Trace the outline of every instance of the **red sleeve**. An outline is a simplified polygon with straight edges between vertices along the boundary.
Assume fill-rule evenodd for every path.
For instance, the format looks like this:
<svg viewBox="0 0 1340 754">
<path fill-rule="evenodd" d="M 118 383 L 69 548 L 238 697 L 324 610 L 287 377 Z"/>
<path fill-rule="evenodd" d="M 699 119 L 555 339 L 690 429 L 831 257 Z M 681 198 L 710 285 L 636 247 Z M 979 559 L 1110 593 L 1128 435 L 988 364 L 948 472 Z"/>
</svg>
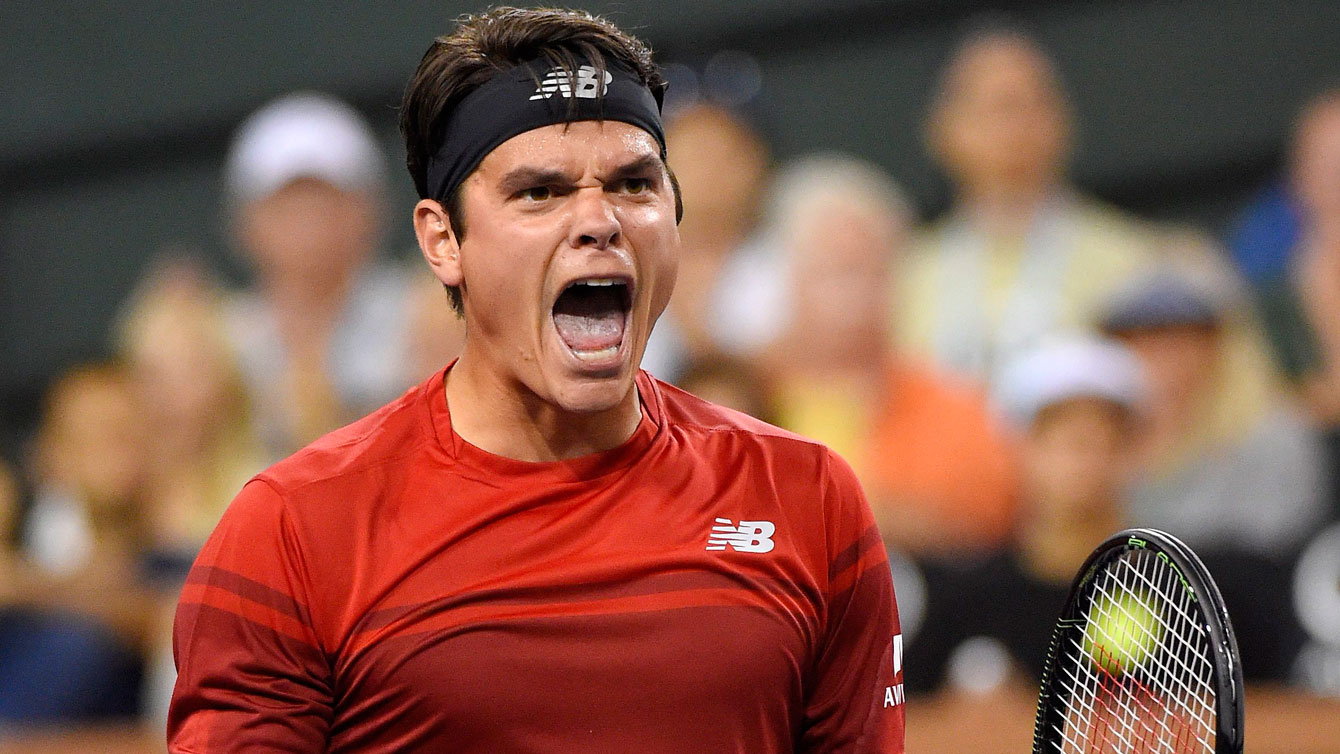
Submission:
<svg viewBox="0 0 1340 754">
<path fill-rule="evenodd" d="M 250 751 L 324 752 L 332 707 L 330 669 L 313 628 L 305 596 L 306 570 L 280 495 L 266 482 L 254 479 L 238 495 L 199 555 L 184 585 L 174 624 L 174 652 L 178 673 L 168 718 L 168 749 L 174 754 Z"/>
<path fill-rule="evenodd" d="M 823 642 L 809 681 L 800 751 L 849 754 L 902 754 L 904 750 L 904 713 L 901 659 L 901 638 L 891 574 L 884 547 L 865 498 L 850 466 L 830 451 L 825 494 L 825 511 L 830 543 L 828 607 Z"/>
</svg>

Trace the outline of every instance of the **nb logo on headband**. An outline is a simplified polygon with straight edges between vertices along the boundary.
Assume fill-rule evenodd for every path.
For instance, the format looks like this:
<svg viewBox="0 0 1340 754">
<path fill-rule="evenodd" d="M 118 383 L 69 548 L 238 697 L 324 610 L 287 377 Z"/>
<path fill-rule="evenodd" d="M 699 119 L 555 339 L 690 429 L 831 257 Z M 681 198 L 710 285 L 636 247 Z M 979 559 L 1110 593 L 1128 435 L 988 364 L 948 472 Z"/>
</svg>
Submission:
<svg viewBox="0 0 1340 754">
<path fill-rule="evenodd" d="M 613 77 L 611 73 L 605 70 L 602 83 L 598 77 L 598 71 L 591 65 L 582 65 L 577 68 L 575 79 L 567 69 L 559 68 L 552 69 L 540 83 L 538 88 L 529 100 L 547 99 L 557 94 L 565 98 L 575 97 L 593 99 L 604 95 Z"/>
</svg>

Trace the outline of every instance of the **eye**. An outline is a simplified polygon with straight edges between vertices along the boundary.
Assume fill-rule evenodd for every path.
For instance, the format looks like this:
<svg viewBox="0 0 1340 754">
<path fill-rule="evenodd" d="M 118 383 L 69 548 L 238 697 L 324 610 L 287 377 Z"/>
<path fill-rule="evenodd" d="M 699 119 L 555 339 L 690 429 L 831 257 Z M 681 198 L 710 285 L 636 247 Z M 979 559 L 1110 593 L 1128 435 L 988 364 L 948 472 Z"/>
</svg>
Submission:
<svg viewBox="0 0 1340 754">
<path fill-rule="evenodd" d="M 535 186 L 521 190 L 518 194 L 519 198 L 535 202 L 539 202 L 547 200 L 553 197 L 553 192 L 549 186 Z"/>
<path fill-rule="evenodd" d="M 631 194 L 639 194 L 651 191 L 653 187 L 653 183 L 651 179 L 647 178 L 628 178 L 623 183 L 623 192 Z"/>
</svg>

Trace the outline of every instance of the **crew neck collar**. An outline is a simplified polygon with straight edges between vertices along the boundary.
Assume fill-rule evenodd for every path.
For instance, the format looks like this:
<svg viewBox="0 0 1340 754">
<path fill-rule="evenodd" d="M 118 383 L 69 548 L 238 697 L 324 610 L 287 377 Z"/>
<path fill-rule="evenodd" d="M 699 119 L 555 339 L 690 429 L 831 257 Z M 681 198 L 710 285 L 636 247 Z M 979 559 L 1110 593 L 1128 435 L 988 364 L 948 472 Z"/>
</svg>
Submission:
<svg viewBox="0 0 1340 754">
<path fill-rule="evenodd" d="M 539 462 L 524 461 L 493 454 L 468 442 L 454 430 L 445 390 L 446 374 L 456 365 L 454 360 L 447 367 L 434 375 L 425 385 L 424 389 L 433 438 L 440 449 L 455 462 L 469 468 L 487 473 L 490 477 L 551 483 L 578 482 L 595 479 L 625 468 L 642 456 L 659 436 L 662 423 L 661 397 L 653 379 L 644 371 L 639 370 L 635 380 L 642 417 L 632 435 L 621 444 L 611 449 L 564 460 Z"/>
</svg>

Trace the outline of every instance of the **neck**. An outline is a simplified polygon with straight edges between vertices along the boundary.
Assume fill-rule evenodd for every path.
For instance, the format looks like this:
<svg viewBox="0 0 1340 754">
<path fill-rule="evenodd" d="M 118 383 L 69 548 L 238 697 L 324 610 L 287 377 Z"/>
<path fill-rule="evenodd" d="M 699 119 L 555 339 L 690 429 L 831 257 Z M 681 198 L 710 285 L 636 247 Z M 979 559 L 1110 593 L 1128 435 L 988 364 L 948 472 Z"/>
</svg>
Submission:
<svg viewBox="0 0 1340 754">
<path fill-rule="evenodd" d="M 1082 562 L 1098 543 L 1120 528 L 1121 522 L 1118 516 L 1111 512 L 1118 509 L 1113 505 L 1093 506 L 1094 514 L 1056 519 L 1035 518 L 1024 523 L 1017 540 L 1023 566 L 1043 580 L 1059 584 L 1069 583 Z"/>
<path fill-rule="evenodd" d="M 353 279 L 351 272 L 331 270 L 329 274 L 317 280 L 306 274 L 287 275 L 279 274 L 268 276 L 262 281 L 266 297 L 286 339 L 293 343 L 302 343 L 311 339 L 323 339 L 325 333 L 338 319 L 346 302 Z"/>
<path fill-rule="evenodd" d="M 635 431 L 641 419 L 641 408 L 635 384 L 613 408 L 592 412 L 574 412 L 565 410 L 547 401 L 510 375 L 494 374 L 481 359 L 472 358 L 468 343 L 466 350 L 446 376 L 446 394 L 453 430 L 468 443 L 492 454 L 515 460 L 534 462 L 550 462 L 570 459 L 615 448 L 627 441 Z"/>
<path fill-rule="evenodd" d="M 1019 235 L 1027 232 L 1041 208 L 1056 191 L 1056 187 L 1051 181 L 1000 181 L 965 187 L 959 201 L 975 223 L 991 235 Z"/>
</svg>

